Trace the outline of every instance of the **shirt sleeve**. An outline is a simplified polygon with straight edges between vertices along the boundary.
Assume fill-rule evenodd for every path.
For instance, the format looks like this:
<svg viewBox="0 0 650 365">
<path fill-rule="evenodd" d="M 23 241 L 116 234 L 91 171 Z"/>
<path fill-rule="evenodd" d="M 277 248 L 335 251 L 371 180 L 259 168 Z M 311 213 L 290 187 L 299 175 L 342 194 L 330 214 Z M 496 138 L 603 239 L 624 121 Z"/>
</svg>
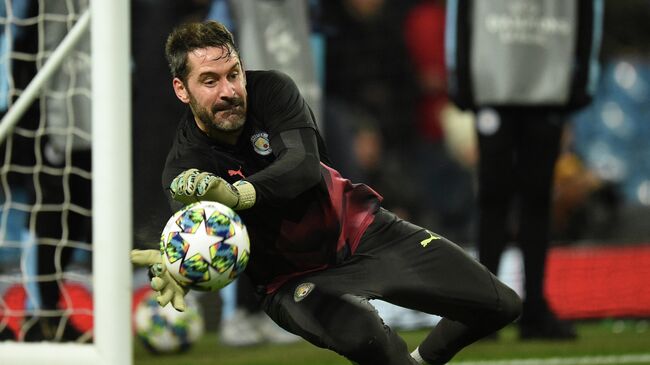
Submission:
<svg viewBox="0 0 650 365">
<path fill-rule="evenodd" d="M 320 172 L 319 139 L 317 128 L 312 112 L 302 96 L 295 82 L 287 75 L 278 71 L 265 71 L 258 74 L 249 86 L 249 94 L 250 108 L 257 120 L 261 121 L 268 134 L 273 153 L 276 159 L 267 168 L 245 178 L 256 187 L 257 199 L 257 204 L 280 205 L 304 192 L 320 182 L 321 177 Z"/>
<path fill-rule="evenodd" d="M 310 128 L 288 129 L 272 136 L 271 143 L 276 159 L 271 165 L 257 173 L 249 176 L 246 180 L 253 184 L 256 190 L 258 204 L 262 203 L 274 205 L 279 205 L 288 200 L 292 199 L 319 183 L 321 179 L 320 170 L 320 163 L 317 140 L 316 131 Z"/>
<path fill-rule="evenodd" d="M 262 122 L 271 138 L 276 134 L 290 129 L 303 128 L 309 128 L 316 129 L 316 124 L 310 108 L 302 96 L 295 82 L 286 74 L 276 71 L 269 71 L 264 73 L 261 77 L 255 78 L 249 89 L 250 108 L 255 117 Z"/>
</svg>

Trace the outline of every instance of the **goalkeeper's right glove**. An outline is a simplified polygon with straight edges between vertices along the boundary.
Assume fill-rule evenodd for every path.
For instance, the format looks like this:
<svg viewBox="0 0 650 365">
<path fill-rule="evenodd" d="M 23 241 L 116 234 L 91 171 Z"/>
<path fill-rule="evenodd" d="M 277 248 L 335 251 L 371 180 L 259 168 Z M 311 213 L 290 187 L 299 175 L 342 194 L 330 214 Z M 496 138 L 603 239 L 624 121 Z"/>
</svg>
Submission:
<svg viewBox="0 0 650 365">
<path fill-rule="evenodd" d="M 201 200 L 215 201 L 223 204 L 235 210 L 241 210 L 250 208 L 255 204 L 256 198 L 256 191 L 253 185 L 245 180 L 239 180 L 232 185 L 222 178 L 211 173 L 192 168 L 181 172 L 172 182 L 170 186 L 171 195 L 173 199 L 186 205 Z"/>
<path fill-rule="evenodd" d="M 189 290 L 176 281 L 167 270 L 162 260 L 162 256 L 160 250 L 149 249 L 143 250 L 135 249 L 131 251 L 131 261 L 135 264 L 143 266 L 149 266 L 150 272 L 154 275 L 151 279 L 151 286 L 154 291 L 158 292 L 157 301 L 163 307 L 170 302 L 177 311 L 184 311 L 186 307 L 184 296 Z"/>
</svg>

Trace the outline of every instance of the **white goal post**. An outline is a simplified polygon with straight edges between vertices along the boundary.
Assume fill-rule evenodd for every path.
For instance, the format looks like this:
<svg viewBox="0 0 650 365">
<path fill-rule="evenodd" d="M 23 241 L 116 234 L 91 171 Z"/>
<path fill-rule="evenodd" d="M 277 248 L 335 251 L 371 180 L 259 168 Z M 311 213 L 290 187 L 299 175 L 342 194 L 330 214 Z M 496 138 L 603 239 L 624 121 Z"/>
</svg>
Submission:
<svg viewBox="0 0 650 365">
<path fill-rule="evenodd" d="M 131 166 L 131 105 L 130 50 L 130 0 L 96 0 L 90 2 L 90 13 L 81 17 L 64 42 L 74 43 L 75 32 L 91 31 L 92 91 L 92 170 L 93 280 L 92 284 L 94 309 L 93 343 L 89 344 L 56 343 L 50 342 L 26 343 L 9 341 L 0 343 L 0 365 L 25 365 L 29 364 L 68 365 L 129 365 L 133 363 L 131 320 L 132 270 L 128 255 L 132 245 Z M 0 133 L 10 132 L 19 117 L 20 109 L 26 109 L 36 96 L 48 74 L 38 75 L 6 114 L 0 125 Z M 42 69 L 56 68 L 57 58 L 66 57 L 57 50 Z"/>
</svg>

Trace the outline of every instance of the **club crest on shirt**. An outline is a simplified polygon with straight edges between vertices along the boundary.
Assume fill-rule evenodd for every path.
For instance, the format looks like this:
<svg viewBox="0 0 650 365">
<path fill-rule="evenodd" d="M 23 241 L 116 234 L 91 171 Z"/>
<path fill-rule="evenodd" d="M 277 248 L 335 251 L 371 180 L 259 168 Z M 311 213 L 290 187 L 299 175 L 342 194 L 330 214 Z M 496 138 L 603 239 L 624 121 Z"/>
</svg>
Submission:
<svg viewBox="0 0 650 365">
<path fill-rule="evenodd" d="M 315 287 L 315 284 L 309 282 L 305 282 L 297 286 L 294 292 L 294 302 L 298 302 L 302 300 L 308 295 L 310 294 Z"/>
<path fill-rule="evenodd" d="M 268 155 L 272 152 L 270 145 L 268 134 L 265 132 L 261 132 L 255 134 L 251 136 L 251 141 L 255 152 L 263 156 Z"/>
</svg>

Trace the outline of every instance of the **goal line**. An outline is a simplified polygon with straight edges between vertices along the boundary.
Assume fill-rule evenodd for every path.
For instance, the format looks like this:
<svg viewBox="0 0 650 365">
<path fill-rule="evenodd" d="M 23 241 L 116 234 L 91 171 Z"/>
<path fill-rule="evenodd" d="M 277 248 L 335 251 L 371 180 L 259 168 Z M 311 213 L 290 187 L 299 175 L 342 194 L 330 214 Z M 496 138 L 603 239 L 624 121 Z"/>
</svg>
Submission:
<svg viewBox="0 0 650 365">
<path fill-rule="evenodd" d="M 538 358 L 522 359 L 495 360 L 475 361 L 467 361 L 451 362 L 451 365 L 606 365 L 650 363 L 650 353 L 644 354 L 625 354 L 619 355 L 597 356 L 567 357 Z"/>
</svg>

